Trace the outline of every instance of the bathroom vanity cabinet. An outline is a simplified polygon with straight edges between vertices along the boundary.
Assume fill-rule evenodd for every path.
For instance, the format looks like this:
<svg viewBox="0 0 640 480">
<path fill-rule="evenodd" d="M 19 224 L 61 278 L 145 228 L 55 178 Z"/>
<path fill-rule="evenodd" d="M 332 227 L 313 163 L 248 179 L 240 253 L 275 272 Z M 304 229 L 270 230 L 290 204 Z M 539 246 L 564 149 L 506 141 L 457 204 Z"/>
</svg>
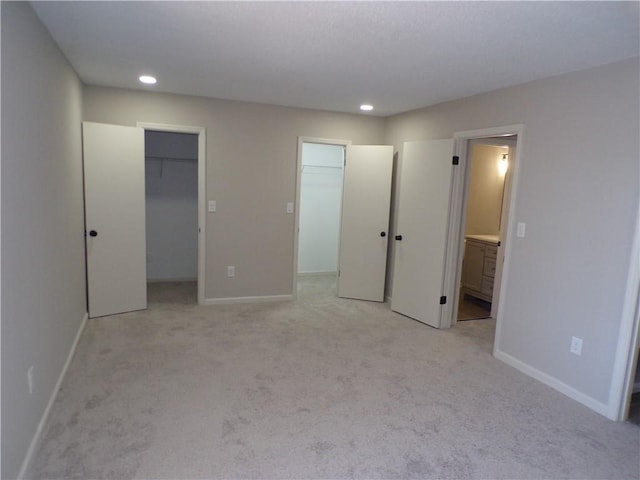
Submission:
<svg viewBox="0 0 640 480">
<path fill-rule="evenodd" d="M 499 239 L 497 235 L 467 235 L 465 238 L 465 248 L 463 261 L 461 285 L 463 294 L 469 295 L 490 302 L 492 302 Z"/>
</svg>

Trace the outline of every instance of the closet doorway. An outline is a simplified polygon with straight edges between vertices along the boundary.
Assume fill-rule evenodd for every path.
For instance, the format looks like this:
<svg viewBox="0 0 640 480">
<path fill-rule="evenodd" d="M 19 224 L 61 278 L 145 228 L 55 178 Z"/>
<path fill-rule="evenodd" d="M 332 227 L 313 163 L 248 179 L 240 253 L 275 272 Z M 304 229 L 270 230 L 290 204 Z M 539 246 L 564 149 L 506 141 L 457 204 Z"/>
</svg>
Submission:
<svg viewBox="0 0 640 480">
<path fill-rule="evenodd" d="M 339 255 L 341 210 L 342 206 L 344 162 L 346 143 L 319 143 L 315 141 L 303 141 L 301 145 L 301 155 L 299 199 L 299 222 L 297 276 L 337 276 Z"/>
<path fill-rule="evenodd" d="M 389 213 L 393 164 L 393 147 L 389 145 L 353 145 L 347 141 L 336 141 L 299 137 L 296 190 L 298 207 L 295 223 L 293 294 L 297 295 L 298 274 L 330 276 L 337 284 L 337 296 L 344 298 L 383 302 L 384 296 L 388 243 Z M 293 205 L 289 205 L 287 211 L 294 213 Z"/>
<path fill-rule="evenodd" d="M 202 303 L 204 299 L 204 246 L 205 216 L 203 205 L 205 200 L 205 128 L 138 123 L 144 129 L 145 143 L 145 204 L 147 281 L 150 301 L 189 303 Z"/>
</svg>

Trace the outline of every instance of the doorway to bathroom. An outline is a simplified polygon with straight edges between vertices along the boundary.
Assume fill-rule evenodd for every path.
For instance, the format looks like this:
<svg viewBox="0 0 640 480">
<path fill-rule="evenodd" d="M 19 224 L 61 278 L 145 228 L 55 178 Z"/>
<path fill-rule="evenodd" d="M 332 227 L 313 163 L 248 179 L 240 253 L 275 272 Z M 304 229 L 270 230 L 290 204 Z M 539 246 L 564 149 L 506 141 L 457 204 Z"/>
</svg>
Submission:
<svg viewBox="0 0 640 480">
<path fill-rule="evenodd" d="M 498 268 L 504 258 L 498 258 L 498 250 L 502 245 L 502 227 L 506 219 L 503 214 L 508 205 L 508 195 L 505 199 L 506 182 L 509 169 L 509 159 L 515 157 L 516 137 L 474 139 L 469 142 L 469 157 L 464 211 L 462 271 L 459 287 L 457 321 L 462 321 L 495 318 L 500 285 Z"/>
</svg>

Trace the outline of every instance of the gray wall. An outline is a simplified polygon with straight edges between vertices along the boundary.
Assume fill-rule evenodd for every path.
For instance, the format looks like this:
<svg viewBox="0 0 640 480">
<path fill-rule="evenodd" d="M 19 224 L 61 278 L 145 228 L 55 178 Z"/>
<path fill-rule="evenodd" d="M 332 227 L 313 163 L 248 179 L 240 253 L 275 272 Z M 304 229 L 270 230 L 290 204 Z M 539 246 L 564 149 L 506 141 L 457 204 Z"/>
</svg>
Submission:
<svg viewBox="0 0 640 480">
<path fill-rule="evenodd" d="M 2 116 L 2 183 L 1 187 L 2 275 L 2 354 L 2 479 L 16 476 L 61 372 L 86 311 L 85 291 L 84 240 L 80 127 L 81 123 L 81 83 L 26 2 L 1 2 L 2 82 L 1 86 Z M 27 371 L 32 364 L 34 368 L 34 394 L 28 394 Z"/>
<path fill-rule="evenodd" d="M 467 202 L 465 234 L 494 235 L 500 235 L 500 224 L 505 176 L 498 171 L 497 165 L 504 153 L 508 153 L 508 148 L 494 145 L 473 145 L 469 174 L 469 180 L 467 188 Z"/>
<path fill-rule="evenodd" d="M 637 59 L 573 73 L 411 112 L 387 119 L 386 141 L 399 149 L 406 140 L 453 137 L 453 132 L 524 123 L 524 135 L 518 139 L 521 160 L 514 220 L 527 223 L 526 238 L 516 238 L 512 245 L 505 299 L 498 351 L 536 373 L 563 384 L 603 406 L 607 405 L 610 390 L 638 206 L 639 150 L 639 65 Z M 584 338 L 582 357 L 569 354 L 571 336 Z"/>
<path fill-rule="evenodd" d="M 205 297 L 211 299 L 258 296 L 287 295 L 292 294 L 294 265 L 294 215 L 286 213 L 286 203 L 295 201 L 297 146 L 298 136 L 352 140 L 354 144 L 379 144 L 384 137 L 384 120 L 373 117 L 289 108 L 203 98 L 96 87 L 84 87 L 84 120 L 134 126 L 138 121 L 178 125 L 203 126 L 207 131 L 207 198 L 217 202 L 217 213 L 207 213 L 206 248 Z M 226 276 L 226 265 L 236 266 L 236 276 L 230 279 Z"/>
</svg>

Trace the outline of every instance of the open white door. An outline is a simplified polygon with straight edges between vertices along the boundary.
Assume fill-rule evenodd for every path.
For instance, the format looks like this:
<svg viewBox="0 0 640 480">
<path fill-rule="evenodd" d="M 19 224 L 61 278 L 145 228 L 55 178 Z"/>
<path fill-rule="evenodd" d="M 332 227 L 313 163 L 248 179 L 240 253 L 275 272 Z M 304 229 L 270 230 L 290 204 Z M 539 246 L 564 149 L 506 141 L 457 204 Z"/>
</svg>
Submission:
<svg viewBox="0 0 640 480">
<path fill-rule="evenodd" d="M 441 305 L 451 190 L 453 139 L 413 142 L 405 142 L 399 165 L 399 187 L 397 233 L 395 237 L 395 258 L 391 309 L 397 312 L 437 328 L 441 327 Z"/>
<path fill-rule="evenodd" d="M 95 317 L 143 309 L 147 307 L 146 280 L 145 194 L 144 159 L 144 130 L 139 128 L 83 122 L 83 145 L 85 192 L 86 238 L 89 317 Z"/>
<path fill-rule="evenodd" d="M 384 295 L 391 188 L 393 161 L 393 146 L 354 146 L 348 145 L 344 173 L 339 263 L 338 296 L 341 297 L 384 302 Z"/>
</svg>

